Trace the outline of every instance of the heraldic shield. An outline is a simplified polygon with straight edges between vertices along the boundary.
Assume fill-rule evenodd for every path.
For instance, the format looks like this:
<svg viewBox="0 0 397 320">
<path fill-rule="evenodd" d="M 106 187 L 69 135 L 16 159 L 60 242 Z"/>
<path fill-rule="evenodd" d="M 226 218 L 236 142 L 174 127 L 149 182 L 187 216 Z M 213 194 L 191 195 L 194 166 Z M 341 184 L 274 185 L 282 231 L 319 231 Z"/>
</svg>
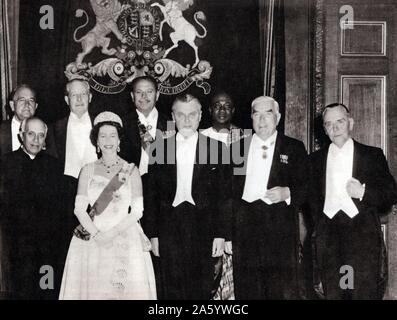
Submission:
<svg viewBox="0 0 397 320">
<path fill-rule="evenodd" d="M 75 18 L 84 19 L 84 23 L 75 29 L 73 36 L 74 41 L 81 44 L 81 50 L 73 61 L 66 66 L 65 74 L 69 81 L 76 78 L 87 80 L 92 88 L 100 93 L 115 94 L 122 92 L 129 83 L 138 76 L 150 75 L 158 80 L 160 93 L 167 95 L 174 95 L 182 92 L 194 84 L 202 89 L 208 95 L 211 89 L 210 85 L 206 80 L 210 79 L 212 72 L 212 66 L 208 61 L 199 59 L 199 48 L 194 41 L 198 38 L 206 38 L 207 30 L 203 23 L 206 18 L 202 11 L 193 13 L 194 25 L 183 16 L 184 11 L 193 5 L 194 0 L 164 0 L 160 3 L 149 0 L 89 0 L 95 16 L 96 22 L 95 26 L 84 35 L 77 37 L 93 18 L 83 9 L 76 10 Z M 171 52 L 178 50 L 179 44 L 183 42 L 193 49 L 194 57 L 194 63 L 184 65 L 167 57 Z M 163 47 L 165 43 L 164 25 L 168 25 L 167 30 L 172 29 L 168 36 L 172 45 L 167 48 Z M 100 52 L 103 59 L 95 62 L 89 60 L 93 52 Z M 116 47 L 110 47 L 116 41 Z"/>
</svg>

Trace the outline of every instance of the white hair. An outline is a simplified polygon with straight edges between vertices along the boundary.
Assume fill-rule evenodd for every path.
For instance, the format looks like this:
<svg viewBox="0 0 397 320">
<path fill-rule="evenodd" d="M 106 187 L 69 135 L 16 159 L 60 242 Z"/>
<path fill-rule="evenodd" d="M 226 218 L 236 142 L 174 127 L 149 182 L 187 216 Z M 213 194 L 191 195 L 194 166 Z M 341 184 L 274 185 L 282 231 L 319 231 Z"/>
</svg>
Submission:
<svg viewBox="0 0 397 320">
<path fill-rule="evenodd" d="M 271 97 L 267 96 L 259 96 L 252 101 L 251 106 L 251 112 L 252 112 L 255 106 L 259 104 L 267 104 L 272 103 L 274 107 L 274 109 L 276 113 L 280 113 L 279 110 L 279 105 L 277 101 Z"/>
<path fill-rule="evenodd" d="M 38 121 L 42 122 L 42 123 L 44 127 L 45 132 L 45 136 L 47 136 L 48 128 L 48 127 L 44 121 L 38 117 L 33 116 L 33 117 L 28 118 L 23 120 L 21 126 L 21 133 L 25 133 L 26 131 L 26 127 L 28 123 L 29 122 L 34 120 L 38 120 Z"/>
</svg>

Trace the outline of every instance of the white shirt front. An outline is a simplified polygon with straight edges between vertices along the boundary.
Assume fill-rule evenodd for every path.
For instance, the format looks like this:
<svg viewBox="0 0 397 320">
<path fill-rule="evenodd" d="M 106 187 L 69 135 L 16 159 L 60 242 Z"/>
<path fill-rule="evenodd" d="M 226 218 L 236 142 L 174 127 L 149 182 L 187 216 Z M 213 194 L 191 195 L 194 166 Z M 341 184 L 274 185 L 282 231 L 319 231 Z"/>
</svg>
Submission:
<svg viewBox="0 0 397 320">
<path fill-rule="evenodd" d="M 153 108 L 152 110 L 147 117 L 142 113 L 138 110 L 136 110 L 139 120 L 147 129 L 151 136 L 152 136 L 154 140 L 156 136 L 156 132 L 158 117 L 158 112 L 156 108 Z M 147 173 L 148 171 L 149 160 L 149 156 L 147 152 L 142 147 L 141 150 L 141 156 L 140 160 L 139 171 L 141 176 Z"/>
<path fill-rule="evenodd" d="M 20 130 L 21 124 L 21 122 L 17 120 L 15 116 L 14 116 L 11 121 L 11 127 L 12 145 L 12 151 L 15 151 L 19 149 L 21 145 L 20 140 L 19 142 L 18 135 Z"/>
<path fill-rule="evenodd" d="M 326 179 L 326 196 L 323 211 L 331 220 L 340 209 L 344 212 L 351 218 L 358 214 L 359 212 L 351 197 L 347 194 L 346 184 L 351 177 L 352 179 L 354 146 L 353 140 L 350 137 L 341 148 L 337 147 L 334 143 L 330 145 L 327 158 Z"/>
<path fill-rule="evenodd" d="M 77 178 L 78 178 L 81 168 L 86 164 L 97 160 L 96 149 L 92 144 L 90 140 L 90 134 L 92 127 L 92 122 L 87 111 L 80 119 L 75 114 L 71 112 L 68 120 L 67 129 L 65 164 L 64 174 Z"/>
<path fill-rule="evenodd" d="M 186 201 L 194 205 L 196 205 L 192 197 L 192 188 L 193 172 L 196 155 L 196 150 L 198 138 L 198 131 L 195 134 L 186 139 L 179 133 L 176 134 L 176 153 L 177 175 L 177 185 L 176 194 L 172 205 L 175 207 L 182 203 Z"/>
<path fill-rule="evenodd" d="M 265 142 L 256 134 L 253 135 L 248 153 L 247 162 L 247 168 L 244 189 L 242 199 L 250 203 L 260 199 L 261 200 L 268 204 L 272 204 L 271 200 L 265 197 L 265 193 L 267 192 L 267 187 L 271 169 L 277 135 L 277 131 L 275 131 Z M 262 147 L 266 146 L 266 150 Z M 265 152 L 266 156 L 264 157 Z"/>
<path fill-rule="evenodd" d="M 200 131 L 201 133 L 202 134 L 218 141 L 220 141 L 227 145 L 228 145 L 228 140 L 229 132 L 220 132 L 216 131 L 213 127 L 211 127 Z"/>
</svg>

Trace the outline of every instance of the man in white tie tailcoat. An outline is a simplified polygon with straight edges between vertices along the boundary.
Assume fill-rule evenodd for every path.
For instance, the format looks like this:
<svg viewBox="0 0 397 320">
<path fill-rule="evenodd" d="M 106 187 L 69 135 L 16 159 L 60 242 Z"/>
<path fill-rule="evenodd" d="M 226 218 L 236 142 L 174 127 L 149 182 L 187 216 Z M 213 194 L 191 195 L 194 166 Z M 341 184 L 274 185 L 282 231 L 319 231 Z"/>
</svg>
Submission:
<svg viewBox="0 0 397 320">
<path fill-rule="evenodd" d="M 315 276 L 315 286 L 320 294 L 324 295 L 326 299 L 381 299 L 383 295 L 387 273 L 387 264 L 383 237 L 381 231 L 380 214 L 385 213 L 397 200 L 397 190 L 395 181 L 390 172 L 384 155 L 381 149 L 361 144 L 351 138 L 354 122 L 347 107 L 339 103 L 334 103 L 325 107 L 323 114 L 323 122 L 324 128 L 331 142 L 328 146 L 310 155 L 311 171 L 311 189 L 310 196 L 311 210 L 315 226 L 313 237 L 315 262 L 314 266 Z"/>
<path fill-rule="evenodd" d="M 188 93 L 175 98 L 172 108 L 172 115 L 177 127 L 177 134 L 169 138 L 162 140 L 163 144 L 156 145 L 156 162 L 149 167 L 147 195 L 145 211 L 146 218 L 145 231 L 152 243 L 152 250 L 154 255 L 160 257 L 160 268 L 162 283 L 162 295 L 160 299 L 182 300 L 187 299 L 209 300 L 214 293 L 214 270 L 216 263 L 220 261 L 223 254 L 225 240 L 230 240 L 230 217 L 231 211 L 230 186 L 229 182 L 230 178 L 229 165 L 222 165 L 222 152 L 228 154 L 226 146 L 197 132 L 201 116 L 201 105 L 198 99 Z"/>
<path fill-rule="evenodd" d="M 298 221 L 298 211 L 306 199 L 308 187 L 307 178 L 308 166 L 306 150 L 302 142 L 286 136 L 276 130 L 281 117 L 278 104 L 272 97 L 260 96 L 253 100 L 251 107 L 251 115 L 253 127 L 255 133 L 231 145 L 233 164 L 233 232 L 232 236 L 233 254 L 233 273 L 236 299 L 295 299 L 299 297 L 298 280 L 298 246 L 299 242 Z M 238 158 L 237 154 L 243 154 L 242 159 Z"/>
</svg>

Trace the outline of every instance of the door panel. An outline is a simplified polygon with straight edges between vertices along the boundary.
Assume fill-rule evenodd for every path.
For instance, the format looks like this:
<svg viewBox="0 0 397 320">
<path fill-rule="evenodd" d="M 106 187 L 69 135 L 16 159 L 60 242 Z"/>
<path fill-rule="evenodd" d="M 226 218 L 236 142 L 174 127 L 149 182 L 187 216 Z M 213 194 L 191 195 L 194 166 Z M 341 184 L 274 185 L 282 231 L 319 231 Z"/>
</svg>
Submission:
<svg viewBox="0 0 397 320">
<path fill-rule="evenodd" d="M 396 99 L 397 53 L 396 49 L 397 33 L 393 31 L 397 25 L 397 1 L 389 0 L 372 1 L 368 0 L 352 0 L 348 1 L 334 0 L 325 0 L 321 8 L 324 12 L 324 34 L 323 59 L 324 63 L 323 82 L 324 105 L 340 101 L 348 106 L 355 121 L 353 137 L 360 142 L 382 148 L 387 158 L 392 174 L 397 177 L 397 112 Z M 389 262 L 389 279 L 387 292 L 385 298 L 397 299 L 397 211 L 395 208 L 384 220 L 386 224 L 382 226 L 388 250 Z M 353 18 L 341 25 L 346 10 L 339 11 L 344 5 L 348 5 L 353 11 Z"/>
</svg>

